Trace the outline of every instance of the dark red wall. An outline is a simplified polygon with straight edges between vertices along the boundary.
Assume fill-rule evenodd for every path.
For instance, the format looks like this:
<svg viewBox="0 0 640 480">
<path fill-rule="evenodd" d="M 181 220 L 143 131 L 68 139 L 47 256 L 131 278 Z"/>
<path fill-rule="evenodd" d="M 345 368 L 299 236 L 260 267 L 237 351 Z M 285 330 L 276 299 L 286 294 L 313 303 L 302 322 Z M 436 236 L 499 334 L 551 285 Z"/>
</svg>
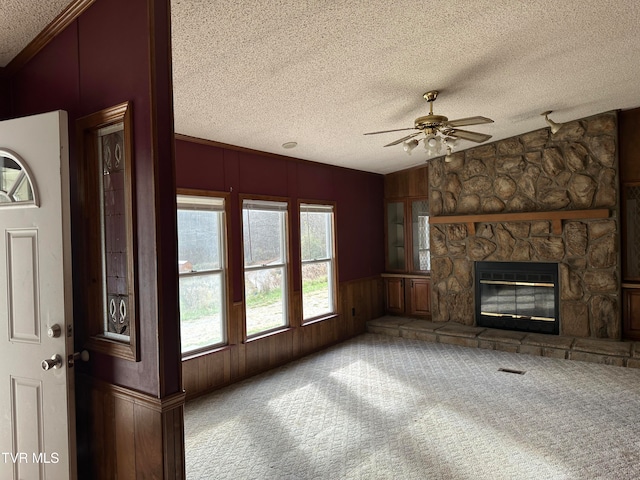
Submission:
<svg viewBox="0 0 640 480">
<path fill-rule="evenodd" d="M 2 68 L 0 68 L 0 120 L 9 117 L 10 113 L 9 85 L 8 81 L 4 76 L 4 72 Z"/>
<path fill-rule="evenodd" d="M 94 354 L 89 365 L 90 373 L 103 380 L 158 396 L 180 390 L 177 297 L 175 218 L 168 214 L 155 216 L 157 211 L 175 210 L 173 153 L 171 140 L 173 136 L 171 99 L 169 17 L 169 0 L 101 0 L 96 2 L 22 68 L 10 78 L 11 116 L 21 116 L 60 109 L 69 112 L 70 152 L 71 159 L 73 243 L 79 245 L 84 241 L 82 231 L 78 229 L 79 203 L 75 174 L 79 160 L 76 156 L 75 122 L 78 118 L 126 101 L 132 101 L 137 213 L 137 221 L 140 346 L 141 361 L 135 362 Z M 86 317 L 79 302 L 75 303 L 76 344 L 80 349 L 85 336 L 82 327 L 82 319 Z M 77 281 L 74 287 L 76 300 L 82 298 L 83 290 Z M 161 190 L 167 197 L 159 200 L 155 193 Z M 80 266 L 75 262 L 74 269 L 77 280 Z M 165 360 L 159 363 L 159 353 Z M 160 328 L 164 332 L 158 340 Z"/>
<path fill-rule="evenodd" d="M 383 176 L 375 174 L 267 154 L 252 153 L 177 139 L 176 144 L 176 187 L 230 192 L 232 205 L 230 224 L 233 277 L 233 301 L 240 301 L 242 289 L 241 242 L 239 194 L 255 194 L 288 197 L 295 210 L 298 200 L 323 200 L 336 202 L 336 229 L 339 278 L 340 282 L 380 275 L 384 268 L 383 191 Z M 291 226 L 294 246 L 299 244 L 298 221 L 296 215 L 291 215 Z M 297 263 L 299 256 L 298 248 L 291 248 L 292 262 Z M 299 273 L 294 269 L 294 288 L 299 290 Z"/>
</svg>

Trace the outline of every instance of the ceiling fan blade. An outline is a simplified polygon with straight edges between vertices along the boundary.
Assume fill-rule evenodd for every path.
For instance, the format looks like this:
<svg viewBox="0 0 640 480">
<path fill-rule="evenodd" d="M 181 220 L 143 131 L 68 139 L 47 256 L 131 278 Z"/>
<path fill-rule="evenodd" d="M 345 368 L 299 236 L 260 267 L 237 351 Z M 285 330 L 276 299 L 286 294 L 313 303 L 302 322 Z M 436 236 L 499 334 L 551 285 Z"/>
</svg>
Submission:
<svg viewBox="0 0 640 480">
<path fill-rule="evenodd" d="M 490 135 L 474 132 L 463 130 L 453 129 L 446 132 L 447 135 L 450 136 L 472 141 L 474 142 L 481 143 L 493 137 Z"/>
<path fill-rule="evenodd" d="M 384 146 L 385 147 L 396 145 L 412 138 L 420 134 L 422 132 L 417 132 L 415 133 L 414 133 L 399 139 Z"/>
<path fill-rule="evenodd" d="M 445 122 L 445 125 L 451 127 L 465 126 L 481 124 L 491 123 L 495 122 L 493 120 L 485 117 L 478 116 L 463 118 Z"/>
<path fill-rule="evenodd" d="M 381 131 L 374 132 L 364 133 L 364 135 L 371 135 L 385 133 L 400 131 L 409 130 L 415 130 L 415 128 L 413 127 L 408 127 L 410 128 L 405 128 L 389 130 Z"/>
</svg>

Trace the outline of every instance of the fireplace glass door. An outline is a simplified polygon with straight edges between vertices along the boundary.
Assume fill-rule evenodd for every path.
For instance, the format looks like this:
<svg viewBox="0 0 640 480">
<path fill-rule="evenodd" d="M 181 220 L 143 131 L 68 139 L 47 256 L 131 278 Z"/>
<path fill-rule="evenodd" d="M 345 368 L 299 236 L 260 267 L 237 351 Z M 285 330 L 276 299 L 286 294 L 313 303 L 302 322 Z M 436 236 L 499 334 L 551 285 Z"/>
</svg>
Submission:
<svg viewBox="0 0 640 480">
<path fill-rule="evenodd" d="M 557 265 L 548 263 L 496 262 L 476 262 L 476 317 L 478 326 L 544 333 L 558 333 L 558 296 Z"/>
</svg>

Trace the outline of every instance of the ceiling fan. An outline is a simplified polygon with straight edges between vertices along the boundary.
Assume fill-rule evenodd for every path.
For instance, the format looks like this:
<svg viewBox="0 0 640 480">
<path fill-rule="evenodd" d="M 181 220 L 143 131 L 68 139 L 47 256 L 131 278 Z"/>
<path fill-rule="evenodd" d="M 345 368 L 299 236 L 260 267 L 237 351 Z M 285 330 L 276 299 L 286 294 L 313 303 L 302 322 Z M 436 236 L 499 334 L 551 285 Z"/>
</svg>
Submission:
<svg viewBox="0 0 640 480">
<path fill-rule="evenodd" d="M 427 91 L 423 96 L 430 106 L 429 114 L 415 119 L 413 127 L 365 133 L 365 135 L 372 135 L 407 130 L 419 130 L 388 144 L 384 147 L 396 145 L 404 142 L 404 150 L 410 154 L 412 149 L 418 145 L 420 139 L 413 138 L 424 134 L 424 145 L 429 153 L 440 153 L 441 147 L 444 142 L 449 154 L 453 145 L 457 139 L 467 140 L 478 143 L 482 143 L 491 138 L 491 135 L 459 129 L 456 127 L 492 123 L 491 119 L 481 116 L 468 117 L 449 121 L 446 116 L 433 114 L 433 103 L 439 94 L 438 90 Z"/>
</svg>

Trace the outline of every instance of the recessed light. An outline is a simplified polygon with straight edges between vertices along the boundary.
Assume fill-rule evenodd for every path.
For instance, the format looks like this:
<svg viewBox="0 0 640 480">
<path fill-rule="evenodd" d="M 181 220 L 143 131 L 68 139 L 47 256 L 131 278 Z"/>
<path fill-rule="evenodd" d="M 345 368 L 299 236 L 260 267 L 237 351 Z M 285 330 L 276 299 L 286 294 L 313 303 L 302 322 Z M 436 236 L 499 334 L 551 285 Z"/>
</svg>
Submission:
<svg viewBox="0 0 640 480">
<path fill-rule="evenodd" d="M 297 146 L 297 142 L 291 141 L 292 142 L 287 142 L 282 144 L 282 147 L 286 149 L 291 149 L 296 147 Z"/>
</svg>

